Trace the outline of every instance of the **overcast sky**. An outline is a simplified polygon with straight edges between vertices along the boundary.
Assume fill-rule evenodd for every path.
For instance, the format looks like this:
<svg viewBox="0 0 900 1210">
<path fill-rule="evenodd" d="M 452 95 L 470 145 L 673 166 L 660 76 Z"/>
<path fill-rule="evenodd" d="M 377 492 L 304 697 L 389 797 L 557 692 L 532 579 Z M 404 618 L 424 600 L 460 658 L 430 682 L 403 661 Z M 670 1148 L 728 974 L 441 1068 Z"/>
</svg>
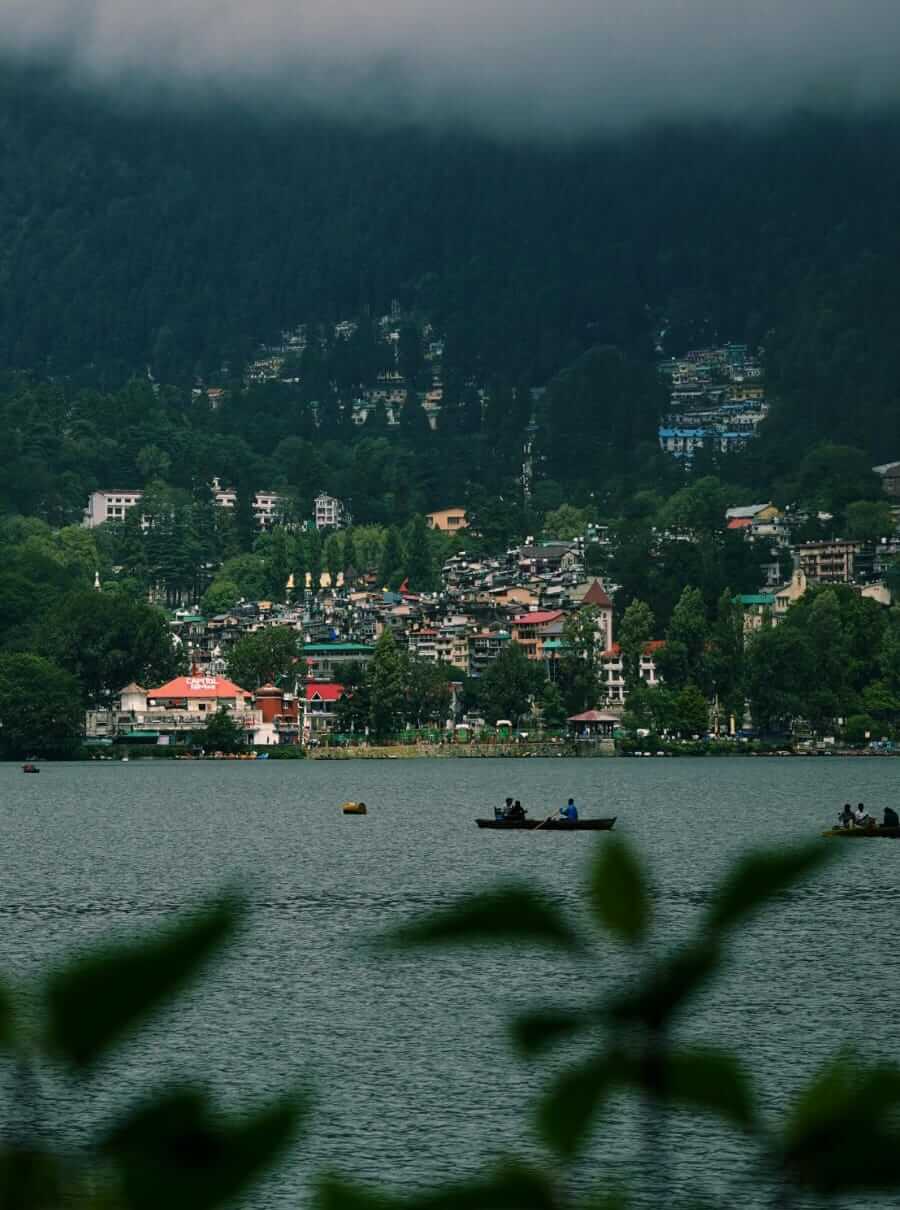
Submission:
<svg viewBox="0 0 900 1210">
<path fill-rule="evenodd" d="M 702 116 L 769 116 L 799 105 L 854 107 L 893 101 L 900 92 L 900 0 L 440 0 L 0 0 L 0 46 L 35 59 L 60 58 L 76 73 L 128 94 L 143 80 L 173 82 L 187 90 L 221 88 L 348 116 L 433 122 L 466 119 L 488 129 L 514 133 L 582 133 L 654 120 Z"/>
</svg>

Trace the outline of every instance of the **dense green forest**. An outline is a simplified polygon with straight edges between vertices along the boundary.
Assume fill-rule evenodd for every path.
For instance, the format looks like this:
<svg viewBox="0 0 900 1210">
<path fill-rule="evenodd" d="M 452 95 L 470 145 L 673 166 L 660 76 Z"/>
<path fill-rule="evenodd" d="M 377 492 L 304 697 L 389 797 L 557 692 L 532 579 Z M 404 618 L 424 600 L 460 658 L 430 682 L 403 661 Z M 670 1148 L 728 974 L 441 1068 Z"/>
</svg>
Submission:
<svg viewBox="0 0 900 1210">
<path fill-rule="evenodd" d="M 758 447 L 766 465 L 785 473 L 796 451 L 826 437 L 863 446 L 876 459 L 896 456 L 900 440 L 895 384 L 900 380 L 900 235 L 895 216 L 900 156 L 900 118 L 792 118 L 775 127 L 668 129 L 559 146 L 490 142 L 468 134 L 352 130 L 333 123 L 265 118 L 240 111 L 115 110 L 106 101 L 73 92 L 49 77 L 7 68 L 0 81 L 0 366 L 108 391 L 149 365 L 159 381 L 181 387 L 245 361 L 258 344 L 288 326 L 386 310 L 392 299 L 429 317 L 447 337 L 446 372 L 451 383 L 472 378 L 542 386 L 591 347 L 611 345 L 646 365 L 652 355 L 654 334 L 664 329 L 666 352 L 725 338 L 766 345 L 771 384 L 785 404 L 769 422 L 774 439 Z"/>
</svg>

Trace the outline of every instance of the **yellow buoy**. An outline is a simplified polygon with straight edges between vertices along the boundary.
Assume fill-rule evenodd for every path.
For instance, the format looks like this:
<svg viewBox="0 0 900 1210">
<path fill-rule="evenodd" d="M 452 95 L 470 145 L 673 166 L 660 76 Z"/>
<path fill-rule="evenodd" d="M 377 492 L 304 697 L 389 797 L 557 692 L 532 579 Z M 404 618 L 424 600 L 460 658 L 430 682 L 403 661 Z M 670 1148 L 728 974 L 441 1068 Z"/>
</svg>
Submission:
<svg viewBox="0 0 900 1210">
<path fill-rule="evenodd" d="M 359 802 L 347 801 L 342 806 L 342 812 L 346 815 L 367 815 L 367 808 L 365 802 Z"/>
</svg>

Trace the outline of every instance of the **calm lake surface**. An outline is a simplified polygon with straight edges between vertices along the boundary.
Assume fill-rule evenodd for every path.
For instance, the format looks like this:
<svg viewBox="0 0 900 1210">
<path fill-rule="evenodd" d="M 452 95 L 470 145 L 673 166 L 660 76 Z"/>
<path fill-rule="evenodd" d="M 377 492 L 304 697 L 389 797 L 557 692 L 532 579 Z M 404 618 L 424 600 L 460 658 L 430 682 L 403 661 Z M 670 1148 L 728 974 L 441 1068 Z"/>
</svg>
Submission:
<svg viewBox="0 0 900 1210">
<path fill-rule="evenodd" d="M 614 988 L 627 969 L 614 946 L 603 943 L 591 981 L 568 960 L 543 953 L 460 952 L 387 958 L 364 946 L 375 933 L 500 879 L 534 878 L 575 915 L 589 853 L 605 836 L 479 832 L 472 821 L 510 794 L 540 817 L 573 794 L 585 814 L 617 814 L 617 828 L 653 863 L 659 927 L 665 939 L 685 937 L 729 860 L 750 846 L 809 838 L 829 824 L 846 798 L 879 810 L 900 798 L 900 763 L 887 759 L 461 760 L 230 763 L 142 761 L 44 766 L 39 777 L 24 777 L 17 766 L 0 765 L 0 972 L 27 981 L 50 962 L 99 938 L 147 930 L 226 885 L 244 887 L 254 908 L 247 930 L 202 984 L 119 1054 L 118 1080 L 105 1069 L 92 1081 L 88 1104 L 47 1074 L 42 1107 L 54 1132 L 74 1142 L 142 1088 L 175 1081 L 205 1080 L 227 1106 L 251 1106 L 289 1088 L 312 1084 L 319 1098 L 311 1133 L 246 1205 L 278 1208 L 303 1204 L 314 1173 L 327 1169 L 405 1189 L 468 1173 L 502 1153 L 535 1154 L 527 1112 L 558 1057 L 534 1066 L 512 1057 L 504 1030 L 515 1011 L 543 1002 L 584 1000 L 596 989 Z M 844 843 L 837 866 L 766 913 L 742 939 L 727 970 L 684 1025 L 685 1035 L 736 1048 L 757 1074 L 763 1104 L 775 1122 L 786 1098 L 832 1052 L 852 1040 L 867 1057 L 898 1057 L 900 842 Z M 672 1128 L 674 1189 L 742 1205 L 754 1204 L 745 1151 L 736 1135 L 684 1118 Z M 605 1119 L 583 1177 L 602 1182 L 640 1170 L 639 1119 L 624 1100 Z M 338 805 L 348 797 L 368 802 L 367 818 L 344 818 Z"/>
</svg>

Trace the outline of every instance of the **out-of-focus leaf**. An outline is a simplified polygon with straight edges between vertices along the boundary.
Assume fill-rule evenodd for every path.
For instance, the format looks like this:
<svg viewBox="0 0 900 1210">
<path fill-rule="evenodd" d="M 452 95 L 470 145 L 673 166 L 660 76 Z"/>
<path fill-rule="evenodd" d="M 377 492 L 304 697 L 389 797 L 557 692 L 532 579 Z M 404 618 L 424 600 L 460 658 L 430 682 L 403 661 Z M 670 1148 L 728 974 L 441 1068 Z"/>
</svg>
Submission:
<svg viewBox="0 0 900 1210">
<path fill-rule="evenodd" d="M 600 1193 L 585 1202 L 578 1203 L 583 1210 L 628 1210 L 629 1201 L 627 1193 L 619 1189 L 619 1191 Z"/>
<path fill-rule="evenodd" d="M 666 1053 L 660 1068 L 663 1077 L 654 1092 L 662 1099 L 714 1113 L 742 1129 L 751 1129 L 757 1120 L 755 1101 L 748 1076 L 736 1058 L 728 1053 L 711 1050 Z"/>
<path fill-rule="evenodd" d="M 627 1210 L 628 1200 L 624 1192 L 607 1192 L 592 1198 L 587 1203 L 581 1203 L 583 1210 Z"/>
<path fill-rule="evenodd" d="M 450 909 L 436 913 L 420 921 L 402 927 L 388 936 L 387 943 L 396 948 L 453 944 L 513 942 L 540 944 L 572 950 L 579 946 L 576 934 L 557 907 L 540 894 L 526 886 L 510 885 L 469 897 Z"/>
<path fill-rule="evenodd" d="M 714 932 L 729 929 L 761 908 L 770 900 L 789 889 L 825 864 L 833 855 L 834 849 L 819 843 L 786 851 L 769 850 L 748 854 L 737 862 L 715 894 L 707 920 L 707 927 Z"/>
<path fill-rule="evenodd" d="M 516 1048 L 526 1056 L 536 1055 L 593 1024 L 590 1014 L 576 1013 L 572 1011 L 548 1009 L 540 1009 L 522 1015 L 512 1023 L 511 1031 Z"/>
<path fill-rule="evenodd" d="M 858 1191 L 896 1188 L 900 1181 L 900 1131 L 897 1127 L 897 1113 L 900 1108 L 900 1069 L 885 1065 L 869 1068 L 859 1067 L 843 1056 L 825 1066 L 800 1096 L 785 1126 L 782 1164 L 789 1180 L 824 1194 L 836 1195 Z"/>
<path fill-rule="evenodd" d="M 546 1176 L 537 1170 L 518 1164 L 506 1164 L 480 1178 L 462 1184 L 451 1184 L 437 1190 L 421 1192 L 404 1199 L 387 1197 L 378 1191 L 351 1185 L 331 1179 L 320 1183 L 314 1205 L 316 1210 L 552 1210 L 555 1205 L 553 1190 Z"/>
<path fill-rule="evenodd" d="M 684 948 L 659 963 L 631 990 L 613 999 L 609 1006 L 610 1015 L 617 1021 L 625 1023 L 640 1023 L 651 1029 L 659 1029 L 671 1019 L 713 974 L 720 962 L 720 952 L 717 945 L 709 942 L 698 942 Z"/>
<path fill-rule="evenodd" d="M 214 1114 L 204 1094 L 191 1090 L 173 1091 L 137 1108 L 104 1141 L 101 1148 L 117 1170 L 127 1206 L 134 1210 L 208 1210 L 232 1199 L 275 1163 L 296 1135 L 304 1109 L 298 1099 L 282 1100 L 243 1120 L 224 1119 Z"/>
<path fill-rule="evenodd" d="M 105 1051 L 183 987 L 234 932 L 242 912 L 235 899 L 223 899 L 202 912 L 142 941 L 98 949 L 50 976 L 46 989 L 50 1046 L 78 1067 L 92 1063 Z"/>
<path fill-rule="evenodd" d="M 633 943 L 643 938 L 650 922 L 652 907 L 642 870 L 636 856 L 623 840 L 614 838 L 597 847 L 591 868 L 590 899 L 595 916 L 608 930 L 627 942 Z"/>
<path fill-rule="evenodd" d="M 842 1056 L 828 1063 L 819 1070 L 811 1082 L 798 1096 L 785 1123 L 785 1140 L 789 1145 L 808 1137 L 820 1129 L 828 1129 L 832 1123 L 846 1113 L 853 1100 L 855 1067 L 847 1056 Z"/>
<path fill-rule="evenodd" d="M 318 1183 L 313 1201 L 314 1210 L 399 1210 L 404 1204 L 401 1199 L 389 1197 L 376 1189 L 354 1185 L 334 1177 L 324 1177 Z"/>
<path fill-rule="evenodd" d="M 554 1082 L 538 1104 L 537 1127 L 541 1138 L 558 1153 L 565 1157 L 572 1157 L 587 1144 L 591 1121 L 607 1098 L 613 1085 L 618 1082 L 621 1074 L 607 1056 L 599 1056 L 566 1071 Z"/>
<path fill-rule="evenodd" d="M 57 1157 L 31 1149 L 8 1146 L 0 1150 L 0 1206 L 25 1210 L 55 1210 L 62 1202 L 62 1174 Z"/>
<path fill-rule="evenodd" d="M 518 1164 L 507 1164 L 479 1179 L 445 1188 L 410 1200 L 409 1210 L 552 1210 L 555 1204 L 552 1188 L 546 1176 L 537 1170 Z"/>
<path fill-rule="evenodd" d="M 13 997 L 10 991 L 4 984 L 0 984 L 0 1047 L 8 1047 L 15 1041 L 15 1018 Z"/>
</svg>

